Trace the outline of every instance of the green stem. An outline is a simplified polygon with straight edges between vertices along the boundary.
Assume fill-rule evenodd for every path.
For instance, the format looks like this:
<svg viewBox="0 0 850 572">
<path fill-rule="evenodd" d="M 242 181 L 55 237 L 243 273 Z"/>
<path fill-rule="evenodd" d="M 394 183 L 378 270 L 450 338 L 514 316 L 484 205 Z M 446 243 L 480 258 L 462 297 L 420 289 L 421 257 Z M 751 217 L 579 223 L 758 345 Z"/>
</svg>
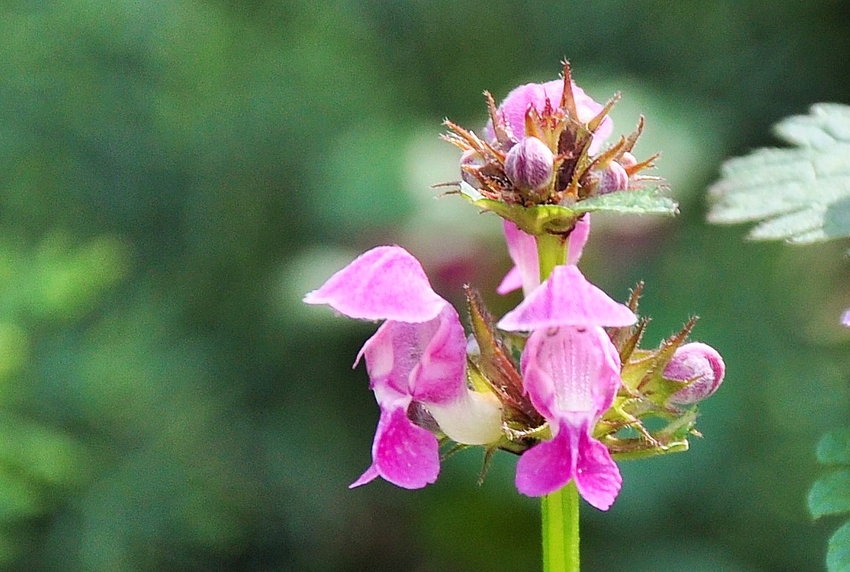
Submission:
<svg viewBox="0 0 850 572">
<path fill-rule="evenodd" d="M 543 572 L 579 572 L 580 568 L 579 537 L 579 495 L 573 480 L 567 486 L 542 498 L 542 530 Z"/>
<path fill-rule="evenodd" d="M 536 236 L 541 283 L 551 274 L 554 267 L 558 265 L 565 265 L 567 258 L 567 236 L 561 235 L 546 234 Z"/>
<path fill-rule="evenodd" d="M 575 482 L 571 481 L 563 488 L 542 498 L 542 536 L 543 572 L 580 572 L 579 534 L 579 497 Z M 541 283 L 548 278 L 555 266 L 567 264 L 567 236 L 561 235 L 544 234 L 536 236 Z"/>
</svg>

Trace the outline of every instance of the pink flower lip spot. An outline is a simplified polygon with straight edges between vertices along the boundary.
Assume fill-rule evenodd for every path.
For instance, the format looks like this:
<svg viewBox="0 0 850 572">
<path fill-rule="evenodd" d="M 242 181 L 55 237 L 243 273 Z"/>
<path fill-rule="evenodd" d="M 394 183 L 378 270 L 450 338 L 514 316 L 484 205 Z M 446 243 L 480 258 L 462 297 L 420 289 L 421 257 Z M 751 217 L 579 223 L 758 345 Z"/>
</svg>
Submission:
<svg viewBox="0 0 850 572">
<path fill-rule="evenodd" d="M 715 393 L 721 384 L 725 375 L 725 364 L 719 353 L 712 347 L 700 342 L 692 342 L 678 348 L 663 372 L 664 377 L 671 380 L 691 383 L 674 394 L 669 398 L 670 402 L 682 405 L 698 403 Z"/>
<path fill-rule="evenodd" d="M 574 265 L 555 266 L 547 280 L 533 291 L 515 308 L 504 316 L 498 323 L 499 328 L 506 331 L 533 331 L 546 328 L 566 326 L 597 326 L 614 327 L 634 324 L 637 320 L 635 314 L 626 306 L 613 300 L 601 290 L 589 282 Z"/>
</svg>

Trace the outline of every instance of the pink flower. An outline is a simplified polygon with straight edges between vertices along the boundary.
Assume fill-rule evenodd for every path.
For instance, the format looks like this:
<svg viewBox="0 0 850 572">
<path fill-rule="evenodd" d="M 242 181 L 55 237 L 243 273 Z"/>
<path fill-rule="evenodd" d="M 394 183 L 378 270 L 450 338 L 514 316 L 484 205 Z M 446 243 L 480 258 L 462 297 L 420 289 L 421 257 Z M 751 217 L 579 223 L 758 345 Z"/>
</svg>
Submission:
<svg viewBox="0 0 850 572">
<path fill-rule="evenodd" d="M 612 404 L 621 383 L 619 354 L 602 326 L 625 326 L 636 322 L 636 317 L 628 307 L 618 303 L 587 281 L 575 266 L 557 266 L 546 281 L 513 310 L 504 316 L 497 326 L 507 331 L 531 331 L 522 354 L 521 363 L 524 387 L 535 407 L 549 423 L 552 439 L 534 446 L 523 454 L 517 465 L 516 484 L 519 491 L 530 496 L 541 496 L 556 491 L 574 479 L 582 497 L 596 508 L 607 510 L 616 498 L 622 481 L 619 471 L 605 446 L 591 436 L 599 418 Z"/>
<path fill-rule="evenodd" d="M 538 256 L 536 238 L 522 231 L 511 221 L 504 219 L 504 232 L 510 257 L 514 263 L 514 267 L 508 272 L 497 288 L 497 293 L 504 295 L 521 288 L 526 296 L 540 284 Z M 590 227 L 590 219 L 588 213 L 578 220 L 567 241 L 567 264 L 576 265 L 580 258 L 588 238 Z"/>
<path fill-rule="evenodd" d="M 558 79 L 541 84 L 530 83 L 515 88 L 508 94 L 499 106 L 499 111 L 504 119 L 510 135 L 518 142 L 525 138 L 525 116 L 529 107 L 533 107 L 539 112 L 543 112 L 547 101 L 552 109 L 556 109 L 560 104 L 564 86 L 564 80 Z M 590 122 L 604 107 L 587 95 L 582 89 L 572 82 L 572 89 L 579 121 L 583 123 Z M 595 153 L 604 141 L 611 133 L 613 129 L 613 123 L 607 116 L 596 131 L 590 152 Z M 491 140 L 495 138 L 492 127 L 489 123 L 485 130 L 486 136 Z"/>
<path fill-rule="evenodd" d="M 622 481 L 619 471 L 605 446 L 591 436 L 597 420 L 612 404 L 621 382 L 619 355 L 604 330 L 597 326 L 582 328 L 568 326 L 559 328 L 537 330 L 530 335 L 522 357 L 524 386 L 533 404 L 549 423 L 553 438 L 530 449 L 521 457 L 517 465 L 516 484 L 519 491 L 530 496 L 541 496 L 557 491 L 574 478 L 580 495 L 596 508 L 607 510 L 616 498 Z"/>
<path fill-rule="evenodd" d="M 843 313 L 841 321 L 842 325 L 847 326 L 845 327 L 850 327 L 850 308 Z"/>
<path fill-rule="evenodd" d="M 364 345 L 354 365 L 364 356 L 374 393 L 381 412 L 372 448 L 373 463 L 351 487 L 362 485 L 379 476 L 399 486 L 410 489 L 420 488 L 435 481 L 439 472 L 439 442 L 430 431 L 413 423 L 408 416 L 408 409 L 413 401 L 422 404 L 435 419 L 444 433 L 460 443 L 483 444 L 499 439 L 501 426 L 501 413 L 498 405 L 487 396 L 470 391 L 466 385 L 466 337 L 454 307 L 433 291 L 419 262 L 405 250 L 396 246 L 383 246 L 368 251 L 331 277 L 323 286 L 307 295 L 304 300 L 307 304 L 326 304 L 349 317 L 386 321 Z"/>
</svg>

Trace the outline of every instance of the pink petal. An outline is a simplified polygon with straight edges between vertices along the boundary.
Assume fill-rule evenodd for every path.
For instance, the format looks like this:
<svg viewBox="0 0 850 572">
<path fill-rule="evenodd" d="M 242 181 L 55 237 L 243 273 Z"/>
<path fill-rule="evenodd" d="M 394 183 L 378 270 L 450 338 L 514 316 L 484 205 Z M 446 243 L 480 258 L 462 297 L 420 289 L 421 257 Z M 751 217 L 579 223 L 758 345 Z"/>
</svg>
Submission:
<svg viewBox="0 0 850 572">
<path fill-rule="evenodd" d="M 634 323 L 637 319 L 628 307 L 613 300 L 608 295 L 585 279 L 576 266 L 556 266 L 547 280 L 527 297 L 513 310 L 505 315 L 498 324 L 499 329 L 510 331 L 530 331 L 546 328 L 564 326 L 626 326 Z"/>
<path fill-rule="evenodd" d="M 843 313 L 841 321 L 842 325 L 847 326 L 845 327 L 850 327 L 850 308 Z"/>
<path fill-rule="evenodd" d="M 497 288 L 497 294 L 505 295 L 522 287 L 526 296 L 539 285 L 539 267 L 536 238 L 519 229 L 515 224 L 505 219 L 504 224 L 504 231 L 510 257 L 515 264 L 503 279 Z M 590 218 L 588 214 L 578 219 L 567 241 L 567 264 L 576 265 L 580 258 L 589 235 L 590 225 Z"/>
<path fill-rule="evenodd" d="M 501 295 L 505 295 L 522 288 L 523 284 L 522 280 L 522 276 L 518 267 L 514 265 L 508 272 L 497 287 L 496 292 Z"/>
<path fill-rule="evenodd" d="M 525 137 L 525 115 L 529 106 L 533 106 L 538 112 L 542 112 L 547 98 L 552 108 L 557 108 L 560 104 L 564 83 L 562 78 L 541 84 L 531 83 L 517 87 L 508 94 L 502 102 L 499 108 L 503 114 L 512 134 L 517 141 Z M 601 111 L 603 107 L 591 98 L 573 82 L 572 88 L 579 121 L 587 123 Z M 595 153 L 614 128 L 610 117 L 606 117 L 596 132 L 591 148 L 591 153 Z M 485 130 L 485 135 L 492 139 L 493 135 L 492 127 L 488 126 Z"/>
<path fill-rule="evenodd" d="M 517 463 L 515 483 L 519 492 L 528 496 L 543 496 L 559 490 L 569 482 L 573 475 L 575 465 L 574 454 L 574 448 L 570 446 L 570 435 L 565 431 L 561 431 L 552 440 L 540 443 L 523 453 Z"/>
<path fill-rule="evenodd" d="M 579 494 L 590 504 L 600 510 L 608 510 L 616 498 L 621 488 L 622 480 L 618 467 L 611 457 L 609 451 L 603 444 L 584 433 L 581 437 L 575 478 Z"/>
<path fill-rule="evenodd" d="M 414 323 L 386 321 L 364 345 L 357 359 L 365 357 L 372 387 L 379 404 L 398 395 L 407 396 L 424 403 L 441 403 L 458 399 L 466 389 L 465 378 L 466 356 L 466 340 L 461 323 L 454 308 L 447 304 L 436 318 L 426 322 Z"/>
<path fill-rule="evenodd" d="M 439 445 L 435 436 L 428 431 L 415 425 L 407 418 L 406 407 L 397 407 L 387 410 L 383 409 L 373 445 L 373 463 L 361 477 L 351 484 L 351 488 L 368 483 L 378 476 L 398 486 L 409 489 L 418 489 L 436 481 L 439 471 Z"/>
<path fill-rule="evenodd" d="M 616 498 L 621 487 L 622 479 L 618 468 L 611 458 L 606 446 L 587 435 L 589 430 L 587 424 L 579 427 L 562 426 L 553 440 L 540 443 L 523 453 L 517 464 L 516 485 L 520 492 L 529 496 L 543 496 L 559 490 L 571 480 L 575 480 L 580 495 L 590 504 L 599 510 L 608 510 Z"/>
<path fill-rule="evenodd" d="M 590 215 L 586 214 L 578 219 L 574 228 L 570 234 L 568 240 L 568 256 L 567 265 L 576 265 L 580 259 L 585 245 L 588 239 L 590 228 Z"/>
<path fill-rule="evenodd" d="M 367 484 L 375 479 L 380 476 L 376 467 L 374 463 L 367 468 L 367 469 L 358 479 L 349 485 L 349 488 L 355 488 Z"/>
<path fill-rule="evenodd" d="M 514 263 L 520 276 L 521 283 L 526 296 L 540 284 L 538 255 L 536 238 L 519 229 L 513 222 L 506 219 L 502 222 L 509 254 Z"/>
<path fill-rule="evenodd" d="M 572 425 L 579 425 L 599 416 L 611 406 L 621 383 L 619 354 L 605 331 L 599 327 L 577 328 L 571 326 L 555 329 L 536 330 L 528 338 L 521 359 L 524 387 L 536 409 L 551 423 L 567 422 Z"/>
<path fill-rule="evenodd" d="M 458 316 L 453 306 L 447 305 L 436 320 L 437 327 L 431 333 L 420 332 L 420 342 L 426 334 L 430 337 L 422 349 L 419 360 L 411 373 L 413 398 L 425 404 L 441 404 L 459 399 L 466 390 L 466 352 L 467 340 Z"/>
<path fill-rule="evenodd" d="M 410 253 L 397 246 L 381 246 L 369 250 L 330 278 L 322 287 L 305 295 L 304 302 L 310 304 L 326 304 L 345 315 L 353 318 L 371 320 L 393 320 L 405 322 L 422 322 L 433 319 L 448 303 L 433 291 L 421 265 Z"/>
</svg>

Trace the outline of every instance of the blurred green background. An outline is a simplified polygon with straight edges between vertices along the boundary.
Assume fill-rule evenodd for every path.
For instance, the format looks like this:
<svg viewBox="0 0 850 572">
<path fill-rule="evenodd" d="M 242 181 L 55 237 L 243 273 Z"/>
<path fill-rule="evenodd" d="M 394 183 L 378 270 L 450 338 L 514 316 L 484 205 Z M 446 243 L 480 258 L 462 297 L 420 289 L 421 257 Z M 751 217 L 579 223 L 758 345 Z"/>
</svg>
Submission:
<svg viewBox="0 0 850 572">
<path fill-rule="evenodd" d="M 773 143 L 769 125 L 818 101 L 850 102 L 850 19 L 846 1 L 723 1 L 610 0 L 597 2 L 308 0 L 7 0 L 0 5 L 0 569 L 12 571 L 523 571 L 539 569 L 538 502 L 518 495 L 513 486 L 514 457 L 499 453 L 483 487 L 475 484 L 482 456 L 469 450 L 447 460 L 438 484 L 411 493 L 379 481 L 354 491 L 346 488 L 368 465 L 377 412 L 364 369 L 350 366 L 361 344 L 375 328 L 301 305 L 301 296 L 360 251 L 380 243 L 400 243 L 423 260 L 438 292 L 460 304 L 460 284 L 472 282 L 498 313 L 517 302 L 490 294 L 508 265 L 496 217 L 479 215 L 458 197 L 437 198 L 430 184 L 457 179 L 457 150 L 437 139 L 445 116 L 476 130 L 486 121 L 482 90 L 501 98 L 518 83 L 554 79 L 567 56 L 578 83 L 600 102 L 619 89 L 624 98 L 614 111 L 615 132 L 630 132 L 643 112 L 649 124 L 637 154 L 664 153 L 657 172 L 668 179 L 683 213 L 677 219 L 598 218 L 583 265 L 586 274 L 620 300 L 639 279 L 647 282 L 642 311 L 653 318 L 646 341 L 654 345 L 695 313 L 702 317 L 693 336 L 717 347 L 728 361 L 727 383 L 701 410 L 702 438 L 685 454 L 622 464 L 624 490 L 608 514 L 583 508 L 584 571 L 799 572 L 822 570 L 826 540 L 838 521 L 810 522 L 804 494 L 818 473 L 813 448 L 821 432 L 846 423 L 850 409 L 850 334 L 837 325 L 841 310 L 850 304 L 850 267 L 840 243 L 801 248 L 743 242 L 746 229 L 706 226 L 704 193 L 724 158 Z"/>
</svg>

